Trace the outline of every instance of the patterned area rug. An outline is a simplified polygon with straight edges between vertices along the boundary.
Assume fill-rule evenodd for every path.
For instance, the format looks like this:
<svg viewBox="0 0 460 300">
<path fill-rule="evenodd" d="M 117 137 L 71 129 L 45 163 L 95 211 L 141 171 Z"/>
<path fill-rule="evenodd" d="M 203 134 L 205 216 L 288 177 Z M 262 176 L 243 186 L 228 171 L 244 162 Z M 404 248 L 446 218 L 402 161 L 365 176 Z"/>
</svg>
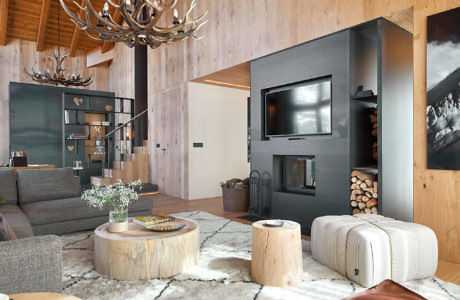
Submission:
<svg viewBox="0 0 460 300">
<path fill-rule="evenodd" d="M 313 260 L 310 251 L 310 242 L 302 241 L 304 275 L 300 285 L 288 288 L 277 288 L 258 285 L 250 279 L 251 241 L 251 226 L 232 221 L 199 211 L 176 214 L 176 216 L 189 218 L 198 222 L 200 227 L 201 250 L 199 264 L 183 273 L 170 278 L 141 281 L 122 281 L 110 279 L 97 273 L 93 265 L 93 232 L 82 232 L 60 236 L 63 243 L 64 292 L 85 299 L 245 299 L 339 299 L 365 289 L 364 288 Z M 405 286 L 429 299 L 460 299 L 460 286 L 433 277 L 404 283 Z"/>
</svg>

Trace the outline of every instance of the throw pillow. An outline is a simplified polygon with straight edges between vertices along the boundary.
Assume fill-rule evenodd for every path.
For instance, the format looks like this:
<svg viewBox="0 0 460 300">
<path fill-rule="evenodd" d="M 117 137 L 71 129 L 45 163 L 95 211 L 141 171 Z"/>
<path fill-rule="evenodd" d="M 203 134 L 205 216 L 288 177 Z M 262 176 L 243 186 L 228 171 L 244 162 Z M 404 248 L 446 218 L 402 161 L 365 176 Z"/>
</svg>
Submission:
<svg viewBox="0 0 460 300">
<path fill-rule="evenodd" d="M 0 241 L 14 240 L 17 239 L 17 236 L 9 225 L 6 220 L 0 212 Z"/>
<path fill-rule="evenodd" d="M 416 300 L 421 300 L 425 299 L 425 298 L 414 292 L 395 282 L 391 280 L 387 279 L 379 283 L 379 284 L 364 291 L 348 297 L 342 300 L 389 300 L 393 299 Z"/>
</svg>

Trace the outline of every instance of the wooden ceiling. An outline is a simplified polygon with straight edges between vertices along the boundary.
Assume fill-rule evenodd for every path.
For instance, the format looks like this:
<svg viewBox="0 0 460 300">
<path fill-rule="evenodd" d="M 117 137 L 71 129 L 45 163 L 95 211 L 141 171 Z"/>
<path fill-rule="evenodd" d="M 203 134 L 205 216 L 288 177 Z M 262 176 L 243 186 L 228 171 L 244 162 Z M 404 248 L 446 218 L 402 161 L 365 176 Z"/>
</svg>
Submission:
<svg viewBox="0 0 460 300">
<path fill-rule="evenodd" d="M 206 84 L 216 85 L 226 87 L 246 90 L 250 90 L 250 62 L 246 62 L 217 72 L 192 80 L 194 82 Z"/>
<path fill-rule="evenodd" d="M 37 41 L 37 51 L 42 51 L 57 45 L 57 0 L 1 0 L 0 11 L 0 45 L 5 45 L 9 39 L 17 39 L 33 41 Z M 65 11 L 61 7 L 60 14 L 61 47 L 70 48 L 71 56 L 75 55 L 76 50 L 89 51 L 101 46 L 105 52 L 110 49 L 111 43 L 99 41 L 92 39 L 74 25 Z M 101 11 L 106 0 L 91 0 L 92 5 L 97 11 Z M 78 9 L 72 0 L 63 0 L 70 10 L 76 14 Z M 3 25 L 5 15 L 7 15 L 6 22 L 6 26 Z M 80 4 L 84 3 L 84 0 L 75 0 Z"/>
</svg>

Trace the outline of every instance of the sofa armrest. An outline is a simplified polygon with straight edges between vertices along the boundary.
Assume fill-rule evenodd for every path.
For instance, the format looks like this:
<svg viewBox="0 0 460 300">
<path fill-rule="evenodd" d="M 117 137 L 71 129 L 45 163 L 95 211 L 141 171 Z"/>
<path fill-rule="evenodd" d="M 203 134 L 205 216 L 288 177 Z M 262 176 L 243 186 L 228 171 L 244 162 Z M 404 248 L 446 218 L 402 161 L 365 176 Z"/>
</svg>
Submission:
<svg viewBox="0 0 460 300">
<path fill-rule="evenodd" d="M 52 235 L 43 236 L 19 239 L 15 240 L 0 242 L 0 293 L 12 294 L 16 293 L 37 292 L 62 292 L 62 245 L 59 237 Z"/>
</svg>

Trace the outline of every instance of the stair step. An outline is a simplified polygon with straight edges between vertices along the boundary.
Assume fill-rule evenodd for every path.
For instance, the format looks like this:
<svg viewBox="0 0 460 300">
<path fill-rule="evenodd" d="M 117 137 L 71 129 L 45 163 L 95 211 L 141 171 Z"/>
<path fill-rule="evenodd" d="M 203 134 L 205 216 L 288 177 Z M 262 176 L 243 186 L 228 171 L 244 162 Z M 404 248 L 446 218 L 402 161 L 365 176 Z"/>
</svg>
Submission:
<svg viewBox="0 0 460 300">
<path fill-rule="evenodd" d="M 118 170 L 122 169 L 122 167 L 123 161 L 119 161 L 115 160 L 111 163 L 113 163 L 113 169 Z"/>
<path fill-rule="evenodd" d="M 112 178 L 105 178 L 101 176 L 91 176 L 90 179 L 91 185 L 97 185 L 104 186 L 109 185 L 113 183 Z"/>
<path fill-rule="evenodd" d="M 145 146 L 136 146 L 132 148 L 134 149 L 133 150 L 134 154 L 147 154 L 147 147 Z"/>
<path fill-rule="evenodd" d="M 104 171 L 104 177 L 109 178 L 113 177 L 112 176 L 112 169 L 105 168 Z"/>
</svg>

